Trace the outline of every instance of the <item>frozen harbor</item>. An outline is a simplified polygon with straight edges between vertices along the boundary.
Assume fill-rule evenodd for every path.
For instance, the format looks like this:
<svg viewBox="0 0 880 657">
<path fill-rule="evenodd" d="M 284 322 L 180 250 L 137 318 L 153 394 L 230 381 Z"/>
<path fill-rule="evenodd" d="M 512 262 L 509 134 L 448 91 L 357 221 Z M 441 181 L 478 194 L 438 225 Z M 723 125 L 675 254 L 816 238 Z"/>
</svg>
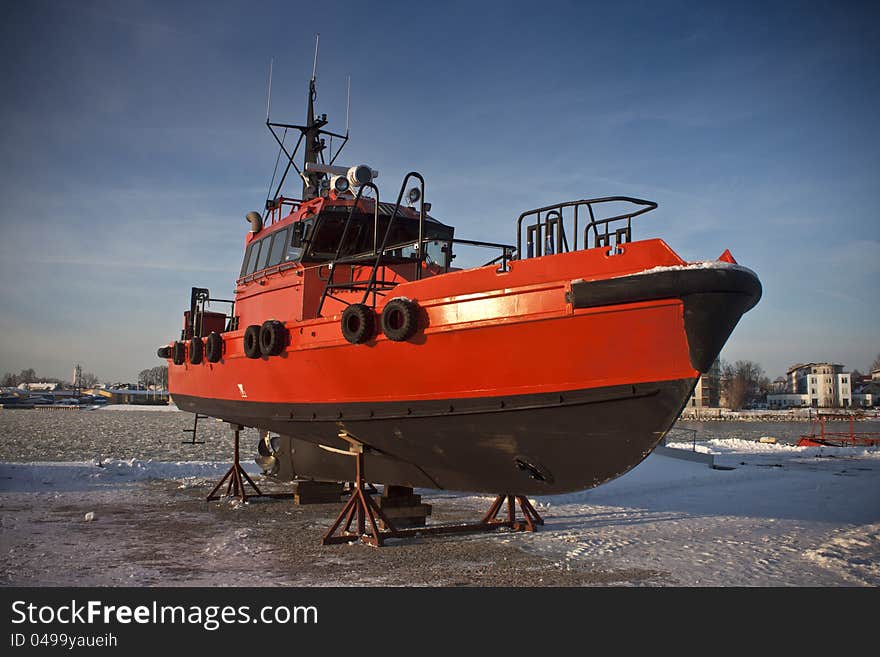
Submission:
<svg viewBox="0 0 880 657">
<path fill-rule="evenodd" d="M 320 538 L 339 509 L 337 505 L 294 506 L 287 500 L 205 504 L 204 496 L 226 469 L 231 441 L 222 423 L 204 422 L 206 446 L 181 446 L 192 415 L 138 411 L 49 413 L 19 410 L 0 414 L 0 521 L 0 581 L 5 585 L 423 585 L 832 586 L 880 586 L 880 450 L 800 447 L 762 444 L 716 422 L 701 426 L 697 450 L 714 454 L 719 469 L 654 454 L 624 477 L 590 491 L 534 499 L 547 524 L 536 534 L 493 533 L 396 540 L 380 551 L 360 545 L 321 547 Z M 422 490 L 434 510 L 433 521 L 462 521 L 479 517 L 491 501 L 486 497 Z M 252 452 L 256 431 L 245 433 L 244 454 Z M 795 432 L 809 427 L 795 422 Z"/>
</svg>

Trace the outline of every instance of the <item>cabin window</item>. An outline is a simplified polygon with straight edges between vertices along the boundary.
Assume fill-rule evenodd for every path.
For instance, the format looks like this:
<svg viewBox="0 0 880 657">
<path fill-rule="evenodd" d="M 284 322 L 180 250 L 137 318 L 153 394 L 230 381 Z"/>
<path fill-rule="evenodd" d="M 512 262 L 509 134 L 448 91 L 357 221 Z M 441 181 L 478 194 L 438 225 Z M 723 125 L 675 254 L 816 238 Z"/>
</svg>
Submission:
<svg viewBox="0 0 880 657">
<path fill-rule="evenodd" d="M 285 249 L 290 231 L 288 227 L 281 231 L 269 236 L 254 241 L 247 247 L 240 276 L 245 276 L 278 264 L 285 260 Z M 291 260 L 289 253 L 286 259 Z"/>
<path fill-rule="evenodd" d="M 374 217 L 371 213 L 354 212 L 345 243 L 339 251 L 341 255 L 364 254 L 373 252 L 375 248 L 381 246 L 390 219 L 389 215 L 380 215 L 378 219 L 378 231 L 375 231 Z M 343 234 L 348 216 L 348 209 L 331 209 L 322 212 L 308 251 L 309 258 L 315 260 L 326 260 L 334 257 Z M 394 249 L 395 254 L 404 257 L 414 256 L 415 252 L 414 246 L 418 239 L 418 220 L 398 216 L 394 221 L 385 247 Z M 428 254 L 434 262 L 442 266 L 446 266 L 446 254 L 443 250 L 447 240 L 452 238 L 453 229 L 433 221 L 426 221 L 424 228 L 424 238 L 432 241 L 427 244 Z"/>
<path fill-rule="evenodd" d="M 303 255 L 306 243 L 311 237 L 312 230 L 314 223 L 314 219 L 308 219 L 292 225 L 290 232 L 290 239 L 288 245 L 286 257 L 286 261 L 295 261 L 300 259 Z"/>
<path fill-rule="evenodd" d="M 244 257 L 240 273 L 240 278 L 246 275 L 252 252 L 254 248 L 254 244 L 253 242 L 247 246 Z"/>
<path fill-rule="evenodd" d="M 258 271 L 265 269 L 268 261 L 271 249 L 271 242 L 274 236 L 268 236 L 260 241 L 263 242 L 259 258 L 256 269 Z"/>
<path fill-rule="evenodd" d="M 448 242 L 439 240 L 434 240 L 426 243 L 426 253 L 427 263 L 437 265 L 445 269 L 449 264 L 447 261 L 451 246 Z"/>
<path fill-rule="evenodd" d="M 246 268 L 243 273 L 246 275 L 252 274 L 256 269 L 256 267 L 263 240 L 258 240 L 253 242 L 249 247 L 249 256 Z"/>
<path fill-rule="evenodd" d="M 328 212 L 321 217 L 320 223 L 316 228 L 311 244 L 310 255 L 316 258 L 325 259 L 334 257 L 345 229 L 348 213 Z M 356 214 L 346 237 L 346 243 L 340 251 L 340 255 L 348 255 L 359 252 L 359 238 L 362 231 L 362 222 Z"/>
<path fill-rule="evenodd" d="M 284 229 L 283 231 L 276 233 L 272 244 L 267 266 L 273 266 L 282 262 L 287 242 L 288 229 Z"/>
</svg>

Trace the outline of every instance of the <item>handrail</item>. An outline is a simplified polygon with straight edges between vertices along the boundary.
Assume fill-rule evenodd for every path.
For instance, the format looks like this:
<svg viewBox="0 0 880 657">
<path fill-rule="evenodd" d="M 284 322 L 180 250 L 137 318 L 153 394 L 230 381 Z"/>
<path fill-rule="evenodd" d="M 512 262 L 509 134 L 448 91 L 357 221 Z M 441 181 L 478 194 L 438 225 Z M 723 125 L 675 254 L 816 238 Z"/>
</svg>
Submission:
<svg viewBox="0 0 880 657">
<path fill-rule="evenodd" d="M 444 240 L 452 244 L 461 244 L 467 246 L 475 246 L 489 248 L 498 248 L 502 250 L 502 254 L 483 264 L 482 266 L 489 266 L 495 264 L 500 260 L 501 262 L 501 271 L 508 271 L 508 261 L 512 259 L 516 249 L 513 245 L 472 240 L 453 238 L 454 239 Z"/>
<path fill-rule="evenodd" d="M 415 177 L 420 181 L 421 201 L 419 212 L 419 235 L 417 245 L 417 263 L 415 279 L 421 278 L 421 263 L 424 259 L 424 226 L 425 218 L 424 195 L 425 181 L 419 173 L 412 171 L 404 177 L 394 209 L 388 221 L 381 245 L 376 242 L 379 225 L 379 190 L 372 182 L 360 186 L 354 202 L 350 208 L 347 219 L 334 256 L 327 264 L 330 271 L 315 315 L 320 316 L 324 302 L 332 289 L 339 286 L 333 283 L 336 265 L 363 261 L 369 258 L 375 258 L 369 278 L 364 283 L 364 295 L 361 303 L 367 304 L 370 293 L 374 294 L 373 304 L 375 307 L 375 290 L 378 270 L 389 247 L 388 243 L 394 221 L 399 215 L 404 192 L 410 178 Z M 350 227 L 353 215 L 361 200 L 365 188 L 370 188 L 375 192 L 374 209 L 373 251 L 345 256 L 341 255 Z M 319 225 L 314 229 L 319 231 Z M 411 244 L 411 240 L 404 243 Z"/>
<path fill-rule="evenodd" d="M 585 205 L 590 215 L 590 221 L 584 229 L 584 248 L 589 248 L 587 237 L 591 228 L 597 243 L 593 245 L 597 247 L 600 237 L 597 227 L 602 225 L 606 226 L 604 236 L 608 240 L 608 224 L 615 221 L 626 219 L 627 223 L 626 232 L 627 238 L 631 227 L 630 223 L 633 218 L 657 208 L 657 203 L 632 197 L 622 196 L 612 196 L 577 200 L 559 203 L 523 212 L 519 216 L 517 220 L 517 245 L 516 250 L 518 258 L 523 259 L 522 242 L 522 225 L 525 218 L 537 214 L 537 221 L 535 226 L 548 225 L 552 223 L 559 226 L 556 252 L 562 252 L 563 240 L 565 244 L 565 251 L 569 250 L 566 236 L 564 232 L 562 210 L 569 207 L 574 207 L 574 241 L 572 250 L 578 250 L 578 208 Z M 602 219 L 596 219 L 592 205 L 609 202 L 627 202 L 646 207 L 637 210 Z M 534 253 L 527 253 L 525 257 L 543 255 L 543 244 L 539 243 Z M 542 222 L 541 213 L 546 213 Z"/>
<path fill-rule="evenodd" d="M 302 202 L 300 199 L 290 198 L 281 196 L 267 203 L 266 211 L 267 209 L 266 225 L 273 225 L 283 219 L 282 212 L 284 206 L 290 206 L 292 214 L 301 206 Z"/>
<path fill-rule="evenodd" d="M 371 182 L 366 182 L 360 186 L 354 201 L 349 210 L 348 216 L 333 259 L 328 265 L 329 269 L 329 275 L 316 312 L 316 316 L 320 316 L 323 306 L 325 300 L 333 286 L 333 281 L 335 269 L 335 265 L 339 264 L 341 252 L 350 228 L 352 218 L 362 198 L 365 187 L 371 189 L 375 192 L 374 215 L 374 250 L 375 244 L 376 234 L 378 227 L 379 191 L 377 186 Z"/>
<path fill-rule="evenodd" d="M 394 221 L 398 215 L 406 186 L 411 177 L 417 178 L 420 182 L 421 199 L 419 217 L 419 237 L 418 262 L 416 279 L 421 277 L 421 263 L 424 251 L 422 247 L 425 215 L 424 202 L 424 189 L 425 185 L 424 178 L 417 172 L 411 171 L 404 177 L 393 212 L 389 219 L 382 243 L 378 250 L 369 281 L 361 303 L 366 304 L 370 293 L 375 285 L 377 272 L 384 254 Z"/>
</svg>

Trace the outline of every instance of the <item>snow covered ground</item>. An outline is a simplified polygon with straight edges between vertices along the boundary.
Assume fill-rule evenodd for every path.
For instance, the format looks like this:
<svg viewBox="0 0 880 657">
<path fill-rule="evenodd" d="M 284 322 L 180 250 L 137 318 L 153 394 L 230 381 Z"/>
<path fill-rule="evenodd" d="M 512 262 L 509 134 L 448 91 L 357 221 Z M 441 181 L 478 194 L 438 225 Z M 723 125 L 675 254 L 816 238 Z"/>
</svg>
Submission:
<svg viewBox="0 0 880 657">
<path fill-rule="evenodd" d="M 107 405 L 96 406 L 94 409 L 104 411 L 144 411 L 175 412 L 179 411 L 178 407 L 174 404 L 161 405 L 141 404 L 105 404 Z"/>
<path fill-rule="evenodd" d="M 523 547 L 558 560 L 565 568 L 576 562 L 603 563 L 605 567 L 639 567 L 669 573 L 676 584 L 689 586 L 880 585 L 880 449 L 816 448 L 763 444 L 744 440 L 716 439 L 697 445 L 697 450 L 715 454 L 715 465 L 734 469 L 713 469 L 701 464 L 654 455 L 624 477 L 592 490 L 575 494 L 538 498 L 539 509 L 548 520 L 547 531 L 533 535 Z M 688 450 L 691 444 L 669 445 Z"/>
<path fill-rule="evenodd" d="M 415 574 L 428 562 L 436 572 L 427 583 L 462 583 L 461 564 L 436 555 L 458 547 L 480 557 L 480 574 L 497 567 L 514 552 L 524 551 L 534 559 L 518 567 L 519 579 L 503 579 L 520 585 L 606 583 L 645 586 L 880 586 L 880 449 L 803 448 L 735 439 L 714 439 L 697 445 L 698 450 L 714 453 L 717 468 L 654 454 L 627 475 L 593 490 L 534 499 L 547 524 L 536 534 L 495 533 L 427 538 L 383 550 L 381 557 L 367 548 L 315 546 L 305 565 L 289 568 L 290 577 L 305 577 L 307 585 L 406 583 L 412 575 L 394 566 L 401 558 Z M 205 561 L 175 547 L 180 530 L 210 542 L 212 530 L 225 537 L 211 507 L 197 501 L 228 467 L 228 463 L 106 459 L 78 463 L 0 463 L 0 509 L 2 513 L 0 564 L 6 582 L 16 583 L 29 571 L 29 583 L 118 584 L 108 573 L 125 571 L 128 584 L 163 582 L 166 570 L 184 574 Z M 271 515 L 271 506 L 253 503 L 237 510 L 238 531 L 261 537 L 260 550 L 294 560 L 306 547 L 284 554 L 278 529 L 291 514 Z M 198 572 L 198 584 L 229 584 L 230 564 L 240 573 L 241 583 L 256 583 L 266 564 L 250 566 L 235 549 L 211 552 L 208 571 Z M 488 507 L 489 497 L 421 490 L 434 508 L 477 517 Z M 321 532 L 339 509 L 329 506 L 303 511 L 312 514 L 303 528 Z M 93 570 L 64 580 L 64 561 L 89 553 Z M 145 513 L 157 526 L 186 517 L 186 524 L 166 536 L 147 531 L 137 516 Z M 139 570 L 135 551 L 121 559 L 116 549 L 134 534 L 150 565 Z M 113 531 L 85 532 L 77 526 L 99 526 L 112 516 Z M 357 571 L 359 579 L 339 581 L 339 572 Z M 326 566 L 333 560 L 332 576 L 313 569 Z M 167 555 L 161 567 L 155 563 L 155 553 Z M 168 496 L 146 507 L 159 491 Z M 83 511 L 94 511 L 95 520 L 86 522 Z M 157 544 L 143 546 L 144 535 Z M 88 536 L 88 543 L 80 545 L 78 536 Z M 41 579 L 43 567 L 53 578 Z M 304 584 L 302 579 L 277 581 Z"/>
<path fill-rule="evenodd" d="M 167 462 L 135 459 L 123 460 L 104 459 L 82 462 L 0 463 L 0 493 L 24 493 L 109 491 L 130 489 L 139 482 L 154 480 L 174 480 L 183 485 L 188 481 L 201 479 L 220 478 L 229 468 L 229 463 L 220 462 L 190 461 Z M 253 476 L 261 470 L 253 463 L 242 463 L 243 467 Z"/>
</svg>

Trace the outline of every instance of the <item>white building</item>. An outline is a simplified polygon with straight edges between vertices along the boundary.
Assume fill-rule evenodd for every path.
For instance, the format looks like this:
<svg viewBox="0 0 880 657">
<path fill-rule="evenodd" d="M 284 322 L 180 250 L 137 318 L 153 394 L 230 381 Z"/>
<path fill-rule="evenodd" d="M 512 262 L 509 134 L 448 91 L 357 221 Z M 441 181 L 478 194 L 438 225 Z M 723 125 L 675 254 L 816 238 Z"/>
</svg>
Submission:
<svg viewBox="0 0 880 657">
<path fill-rule="evenodd" d="M 853 407 L 872 407 L 880 400 L 880 396 L 874 394 L 870 392 L 865 392 L 861 393 L 853 393 Z"/>
<path fill-rule="evenodd" d="M 768 403 L 771 408 L 781 408 L 795 406 L 810 406 L 815 408 L 850 407 L 852 403 L 852 383 L 849 371 L 845 373 L 843 365 L 831 363 L 796 364 L 787 371 L 788 388 L 787 392 L 768 395 Z"/>
<path fill-rule="evenodd" d="M 29 383 L 23 383 L 18 386 L 19 389 L 33 391 L 53 391 L 57 389 L 59 383 L 37 382 L 31 382 Z"/>
<path fill-rule="evenodd" d="M 688 401 L 687 406 L 692 408 L 705 407 L 718 407 L 720 402 L 720 380 L 721 376 L 720 367 L 720 362 L 716 359 L 710 369 L 698 379 L 693 393 Z"/>
</svg>

